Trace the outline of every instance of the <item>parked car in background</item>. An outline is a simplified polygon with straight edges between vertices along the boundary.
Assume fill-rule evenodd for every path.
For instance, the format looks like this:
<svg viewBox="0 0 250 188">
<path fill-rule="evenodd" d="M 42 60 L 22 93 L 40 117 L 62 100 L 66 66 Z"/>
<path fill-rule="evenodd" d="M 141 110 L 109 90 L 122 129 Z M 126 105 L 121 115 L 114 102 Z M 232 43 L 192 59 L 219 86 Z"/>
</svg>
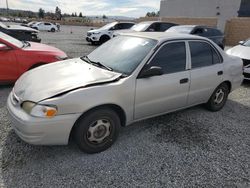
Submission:
<svg viewBox="0 0 250 188">
<path fill-rule="evenodd" d="M 36 23 L 38 23 L 36 21 L 32 21 L 26 24 L 21 24 L 21 26 L 30 27 L 31 27 Z"/>
<path fill-rule="evenodd" d="M 0 17 L 0 21 L 3 22 L 7 22 L 11 20 L 5 17 Z"/>
<path fill-rule="evenodd" d="M 26 71 L 39 66 L 42 65 L 53 62 L 68 58 L 66 54 L 60 50 L 51 46 L 48 46 L 44 44 L 29 42 L 20 41 L 12 37 L 0 32 L 0 83 L 10 83 L 15 81 L 22 74 Z M 43 78 L 41 78 L 42 83 Z"/>
<path fill-rule="evenodd" d="M 240 40 L 239 45 L 236 46 L 227 50 L 227 54 L 239 57 L 243 60 L 244 71 L 243 73 L 244 77 L 246 80 L 250 80 L 250 39 L 245 40 L 247 41 L 241 41 Z"/>
<path fill-rule="evenodd" d="M 102 45 L 87 56 L 47 65 L 28 72 L 20 77 L 9 96 L 7 106 L 11 118 L 12 126 L 19 137 L 25 141 L 32 144 L 52 145 L 67 144 L 71 135 L 81 150 L 90 153 L 100 152 L 110 147 L 117 138 L 121 126 L 128 125 L 140 120 L 201 104 L 205 103 L 207 108 L 212 111 L 217 111 L 223 108 L 227 100 L 228 94 L 240 86 L 242 81 L 242 60 L 237 57 L 230 57 L 209 39 L 191 35 L 168 33 L 139 32 L 125 34 L 114 38 Z"/>
<path fill-rule="evenodd" d="M 41 42 L 41 40 L 38 36 L 38 31 L 31 28 L 23 27 L 25 26 L 14 25 L 10 25 L 6 26 L 6 25 L 0 22 L 0 32 L 6 33 L 6 34 L 11 36 L 17 39 L 22 41 L 26 41 Z"/>
<path fill-rule="evenodd" d="M 196 25 L 179 25 L 181 26 L 176 26 L 172 27 L 165 32 L 176 32 L 180 33 L 196 35 L 208 38 L 214 42 L 223 49 L 224 49 L 225 45 L 225 38 L 223 33 L 218 29 L 212 27 Z"/>
<path fill-rule="evenodd" d="M 122 30 L 115 32 L 114 31 L 113 37 L 115 37 L 121 34 L 121 33 L 136 32 L 164 32 L 168 29 L 172 27 L 178 25 L 174 23 L 173 23 L 157 21 L 148 21 L 144 22 L 141 22 L 135 25 L 131 28 L 126 30 Z"/>
<path fill-rule="evenodd" d="M 107 41 L 112 38 L 114 31 L 119 30 L 127 29 L 131 28 L 134 24 L 133 22 L 112 22 L 98 29 L 91 30 L 87 32 L 87 36 L 86 39 L 87 41 L 92 43 L 93 44 L 97 43 L 101 43 L 101 44 L 106 42 Z"/>
<path fill-rule="evenodd" d="M 54 32 L 58 30 L 57 26 L 52 23 L 48 22 L 38 22 L 34 24 L 31 26 L 34 30 L 35 29 L 41 31 L 47 31 Z"/>
</svg>

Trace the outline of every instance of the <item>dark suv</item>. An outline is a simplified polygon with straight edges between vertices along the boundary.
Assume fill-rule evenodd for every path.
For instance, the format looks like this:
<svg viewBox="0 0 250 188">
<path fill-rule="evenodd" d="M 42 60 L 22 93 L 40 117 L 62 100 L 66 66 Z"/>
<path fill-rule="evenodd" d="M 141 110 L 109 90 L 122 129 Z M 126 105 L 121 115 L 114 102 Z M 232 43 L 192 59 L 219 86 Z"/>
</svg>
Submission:
<svg viewBox="0 0 250 188">
<path fill-rule="evenodd" d="M 22 26 L 16 25 L 8 25 L 8 26 L 0 22 L 0 32 L 2 32 L 15 38 L 22 41 L 28 41 L 37 42 L 41 42 L 41 39 L 37 37 L 38 32 L 37 30 L 30 28 Z"/>
<path fill-rule="evenodd" d="M 175 32 L 189 34 L 196 35 L 208 38 L 214 42 L 218 45 L 223 49 L 224 49 L 225 45 L 225 41 L 224 34 L 218 29 L 212 27 L 196 25 L 179 25 L 181 26 L 176 26 L 172 27 L 165 32 Z"/>
</svg>

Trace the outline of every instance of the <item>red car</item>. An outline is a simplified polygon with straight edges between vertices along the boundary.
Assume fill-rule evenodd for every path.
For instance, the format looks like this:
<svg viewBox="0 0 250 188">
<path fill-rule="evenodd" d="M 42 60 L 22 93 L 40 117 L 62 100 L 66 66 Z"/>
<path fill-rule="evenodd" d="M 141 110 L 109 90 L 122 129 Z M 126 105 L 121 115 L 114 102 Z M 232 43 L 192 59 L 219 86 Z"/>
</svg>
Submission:
<svg viewBox="0 0 250 188">
<path fill-rule="evenodd" d="M 19 78 L 26 71 L 41 65 L 61 60 L 67 59 L 67 55 L 62 51 L 54 47 L 38 43 L 30 42 L 23 42 L 1 32 L 0 33 L 0 83 L 9 83 L 13 82 Z"/>
</svg>

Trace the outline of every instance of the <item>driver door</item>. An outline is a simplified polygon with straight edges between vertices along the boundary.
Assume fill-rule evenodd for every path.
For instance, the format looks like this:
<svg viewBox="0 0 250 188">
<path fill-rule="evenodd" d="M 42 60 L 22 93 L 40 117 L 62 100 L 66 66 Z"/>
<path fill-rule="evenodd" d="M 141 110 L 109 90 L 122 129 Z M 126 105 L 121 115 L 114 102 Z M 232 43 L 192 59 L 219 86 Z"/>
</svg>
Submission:
<svg viewBox="0 0 250 188">
<path fill-rule="evenodd" d="M 9 81 L 13 81 L 17 79 L 18 75 L 18 65 L 16 60 L 16 56 L 14 51 L 12 48 L 8 48 L 6 45 L 0 42 L 0 46 L 2 47 L 5 46 L 7 47 L 6 49 L 0 48 L 0 81 L 2 82 Z"/>
<path fill-rule="evenodd" d="M 187 106 L 187 102 L 189 89 L 190 85 L 190 72 L 187 68 L 187 63 L 188 58 L 186 50 L 187 43 L 183 41 L 176 42 L 170 42 L 163 45 L 160 48 L 155 54 L 148 64 L 142 69 L 149 68 L 155 66 L 159 67 L 163 70 L 163 74 L 159 76 L 154 76 L 146 78 L 140 78 L 140 74 L 136 81 L 136 88 L 135 107 L 134 116 L 135 120 L 137 120 L 156 115 L 162 114 L 182 108 Z"/>
</svg>

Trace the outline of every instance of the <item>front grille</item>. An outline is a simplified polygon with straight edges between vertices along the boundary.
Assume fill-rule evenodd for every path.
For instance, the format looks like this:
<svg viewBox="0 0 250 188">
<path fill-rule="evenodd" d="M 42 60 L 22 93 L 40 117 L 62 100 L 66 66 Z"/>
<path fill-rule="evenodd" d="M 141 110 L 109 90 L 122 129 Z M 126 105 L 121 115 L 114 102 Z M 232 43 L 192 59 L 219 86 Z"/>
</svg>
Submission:
<svg viewBox="0 0 250 188">
<path fill-rule="evenodd" d="M 250 79 L 250 73 L 243 73 L 244 77 Z"/>
<path fill-rule="evenodd" d="M 244 59 L 243 58 L 243 63 L 244 67 L 248 65 L 250 65 L 250 60 Z"/>
<path fill-rule="evenodd" d="M 91 36 L 91 33 L 87 33 L 87 36 Z"/>
</svg>

